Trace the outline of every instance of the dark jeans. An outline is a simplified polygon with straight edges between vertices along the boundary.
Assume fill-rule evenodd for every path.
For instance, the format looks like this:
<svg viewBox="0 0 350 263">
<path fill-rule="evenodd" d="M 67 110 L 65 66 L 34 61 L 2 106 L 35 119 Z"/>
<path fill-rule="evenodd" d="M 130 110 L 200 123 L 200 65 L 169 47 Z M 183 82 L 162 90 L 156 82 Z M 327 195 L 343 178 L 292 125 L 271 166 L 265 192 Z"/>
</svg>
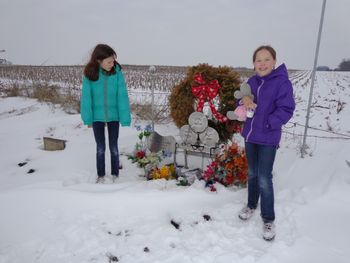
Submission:
<svg viewBox="0 0 350 263">
<path fill-rule="evenodd" d="M 98 176 L 105 176 L 105 152 L 106 148 L 105 137 L 105 122 L 93 122 L 93 130 L 96 143 L 97 147 L 96 155 L 97 171 Z M 119 175 L 119 153 L 118 148 L 119 126 L 119 121 L 113 121 L 111 122 L 107 122 L 108 136 L 109 142 L 109 146 L 111 158 L 111 174 L 117 176 Z"/>
<path fill-rule="evenodd" d="M 245 147 L 248 163 L 248 207 L 255 209 L 257 206 L 260 195 L 261 216 L 264 222 L 272 222 L 275 220 L 274 203 L 274 194 L 272 178 L 272 173 L 277 147 L 273 146 L 263 145 L 245 142 Z"/>
</svg>

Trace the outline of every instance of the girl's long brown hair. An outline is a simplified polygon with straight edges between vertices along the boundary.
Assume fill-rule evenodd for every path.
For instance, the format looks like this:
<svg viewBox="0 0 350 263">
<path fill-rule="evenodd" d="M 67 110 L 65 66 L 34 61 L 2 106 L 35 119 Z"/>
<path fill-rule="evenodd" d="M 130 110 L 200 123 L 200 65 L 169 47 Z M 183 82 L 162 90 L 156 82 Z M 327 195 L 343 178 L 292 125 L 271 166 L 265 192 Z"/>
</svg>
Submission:
<svg viewBox="0 0 350 263">
<path fill-rule="evenodd" d="M 89 80 L 93 81 L 97 81 L 99 77 L 99 72 L 100 62 L 105 59 L 111 56 L 117 56 L 115 51 L 109 46 L 105 44 L 98 44 L 94 49 L 91 55 L 90 61 L 87 64 L 84 69 L 84 74 Z M 116 70 L 116 68 L 117 64 L 121 70 L 121 66 L 115 61 L 114 60 L 114 65 L 110 71 L 105 73 L 109 75 L 115 74 Z"/>
</svg>

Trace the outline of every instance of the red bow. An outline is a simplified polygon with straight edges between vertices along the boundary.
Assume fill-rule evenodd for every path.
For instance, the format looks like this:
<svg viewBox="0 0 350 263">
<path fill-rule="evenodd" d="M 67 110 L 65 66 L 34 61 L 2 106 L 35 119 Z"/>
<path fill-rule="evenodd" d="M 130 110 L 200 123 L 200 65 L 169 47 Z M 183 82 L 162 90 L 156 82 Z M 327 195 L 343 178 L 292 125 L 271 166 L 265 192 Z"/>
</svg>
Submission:
<svg viewBox="0 0 350 263">
<path fill-rule="evenodd" d="M 203 107 L 205 102 L 208 101 L 210 107 L 212 112 L 216 119 L 222 123 L 226 122 L 227 118 L 223 115 L 218 112 L 217 111 L 215 107 L 212 103 L 211 100 L 215 98 L 217 95 L 220 88 L 220 85 L 217 80 L 212 80 L 208 82 L 205 82 L 201 74 L 202 73 L 197 73 L 194 75 L 194 79 L 197 84 L 192 86 L 192 92 L 195 97 L 199 99 L 198 104 L 196 111 L 202 112 L 203 111 Z"/>
</svg>

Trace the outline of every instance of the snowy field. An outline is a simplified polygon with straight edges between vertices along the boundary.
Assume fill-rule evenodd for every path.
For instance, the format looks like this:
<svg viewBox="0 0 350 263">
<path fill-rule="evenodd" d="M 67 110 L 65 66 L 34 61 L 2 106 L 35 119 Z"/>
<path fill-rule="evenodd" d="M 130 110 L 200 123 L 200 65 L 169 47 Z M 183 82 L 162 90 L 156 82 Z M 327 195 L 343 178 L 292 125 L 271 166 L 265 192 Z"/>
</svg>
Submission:
<svg viewBox="0 0 350 263">
<path fill-rule="evenodd" d="M 95 184 L 95 145 L 92 130 L 82 125 L 79 115 L 68 115 L 59 108 L 40 103 L 33 99 L 19 98 L 0 98 L 0 212 L 0 263 L 34 263 L 139 262 L 146 263 L 165 262 L 169 263 L 234 262 L 290 262 L 345 263 L 350 262 L 350 162 L 350 111 L 350 73 L 334 72 L 318 72 L 314 93 L 313 106 L 309 125 L 314 128 L 308 130 L 308 155 L 300 159 L 300 151 L 310 84 L 310 71 L 299 71 L 291 76 L 297 105 L 297 109 L 293 118 L 285 127 L 282 142 L 276 158 L 274 174 L 276 221 L 276 239 L 272 242 L 266 242 L 261 238 L 262 224 L 258 211 L 249 222 L 243 222 L 236 216 L 247 200 L 247 190 L 230 188 L 217 185 L 217 192 L 210 192 L 200 180 L 187 187 L 177 186 L 175 182 L 162 180 L 147 181 L 141 176 L 143 172 L 128 160 L 125 154 L 132 152 L 138 133 L 134 127 L 121 127 L 119 142 L 123 168 L 117 183 Z M 43 151 L 43 136 L 50 136 L 67 140 L 66 150 L 53 152 Z M 178 139 L 178 129 L 172 124 L 155 125 L 156 130 L 163 135 L 175 135 Z M 171 220 L 179 223 L 179 230 L 171 224 Z M 106 163 L 109 172 L 109 156 L 107 152 Z M 18 163 L 27 163 L 21 167 Z"/>
</svg>

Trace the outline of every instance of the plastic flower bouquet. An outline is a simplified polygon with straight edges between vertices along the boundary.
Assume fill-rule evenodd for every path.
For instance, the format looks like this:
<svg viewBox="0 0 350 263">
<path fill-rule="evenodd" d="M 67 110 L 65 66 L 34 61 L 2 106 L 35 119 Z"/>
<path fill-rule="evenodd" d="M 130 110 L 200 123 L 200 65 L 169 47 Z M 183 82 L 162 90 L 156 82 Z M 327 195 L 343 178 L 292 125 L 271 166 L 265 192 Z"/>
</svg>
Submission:
<svg viewBox="0 0 350 263">
<path fill-rule="evenodd" d="M 163 165 L 161 168 L 155 167 L 148 173 L 147 178 L 147 179 L 151 180 L 158 179 L 164 179 L 168 180 L 172 179 L 176 179 L 176 171 L 174 163 L 169 165 Z"/>
<path fill-rule="evenodd" d="M 147 153 L 147 147 L 146 142 L 147 138 L 151 135 L 152 130 L 150 125 L 147 125 L 143 130 L 140 125 L 135 125 L 136 129 L 141 132 L 139 132 L 138 137 L 139 141 L 135 144 L 135 146 L 134 150 L 132 154 L 128 156 L 128 159 L 131 159 L 133 163 L 137 162 L 138 166 L 143 168 L 144 167 L 150 164 L 151 165 L 157 165 L 158 163 L 161 159 L 161 157 L 156 154 L 151 153 Z"/>
<path fill-rule="evenodd" d="M 151 127 L 152 126 L 148 125 L 143 129 L 137 124 L 136 129 L 141 132 L 137 135 L 139 140 L 135 145 L 134 150 L 132 154 L 128 156 L 128 159 L 131 159 L 133 163 L 137 163 L 140 168 L 144 168 L 145 176 L 148 180 L 154 179 L 158 179 L 162 178 L 167 179 L 171 179 L 176 178 L 175 165 L 162 165 L 163 159 L 170 158 L 172 154 L 171 152 L 161 151 L 156 153 L 150 152 L 147 148 L 147 138 L 151 135 L 152 131 Z"/>
<path fill-rule="evenodd" d="M 212 163 L 208 165 L 206 170 L 203 172 L 202 177 L 208 184 L 216 182 L 219 182 L 226 186 L 234 185 L 239 186 L 246 186 L 247 182 L 248 170 L 248 165 L 244 149 L 240 148 L 235 142 L 230 145 L 223 145 L 221 153 L 216 156 Z"/>
</svg>

